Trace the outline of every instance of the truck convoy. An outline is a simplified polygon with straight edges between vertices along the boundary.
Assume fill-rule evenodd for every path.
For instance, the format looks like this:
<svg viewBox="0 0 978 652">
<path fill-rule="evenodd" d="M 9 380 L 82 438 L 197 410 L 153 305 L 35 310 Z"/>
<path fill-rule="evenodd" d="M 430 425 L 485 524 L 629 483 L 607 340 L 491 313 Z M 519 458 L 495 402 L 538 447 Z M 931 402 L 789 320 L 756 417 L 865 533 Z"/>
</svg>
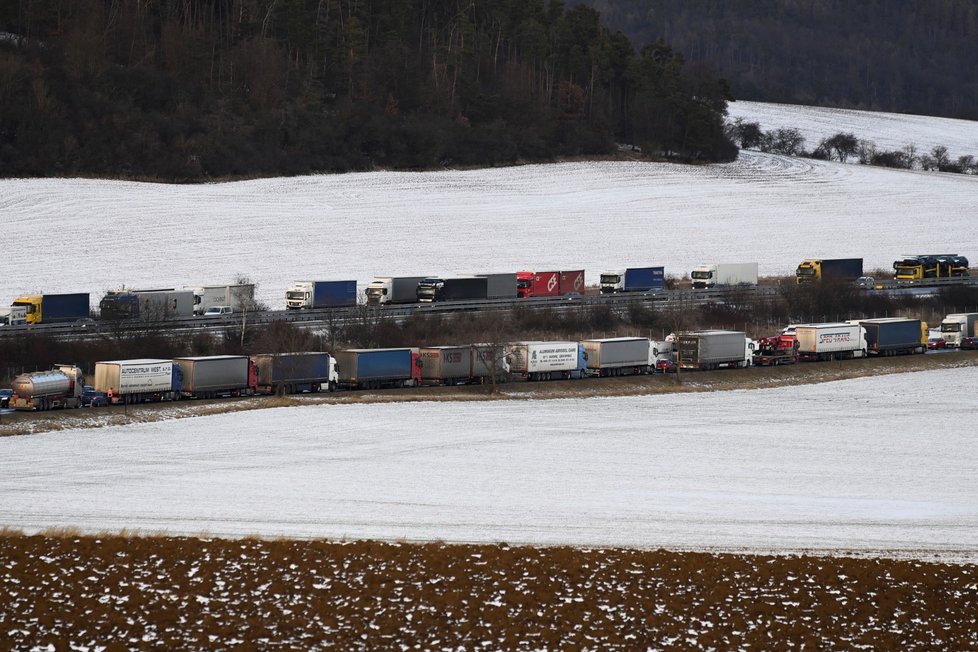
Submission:
<svg viewBox="0 0 978 652">
<path fill-rule="evenodd" d="M 946 342 L 947 347 L 955 348 L 960 346 L 963 337 L 978 337 L 978 313 L 953 313 L 946 316 L 940 325 L 941 336 Z"/>
<path fill-rule="evenodd" d="M 81 408 L 83 390 L 85 383 L 81 369 L 73 365 L 57 364 L 53 370 L 27 373 L 18 375 L 12 383 L 13 393 L 9 400 L 8 407 L 18 410 L 33 410 L 42 411 L 59 408 Z"/>
<path fill-rule="evenodd" d="M 511 369 L 506 361 L 505 351 L 499 346 L 488 344 L 474 344 L 472 345 L 423 347 L 419 350 L 422 383 L 426 385 L 454 385 L 491 382 L 494 375 L 498 381 L 503 381 Z"/>
<path fill-rule="evenodd" d="M 535 272 L 525 271 L 517 272 L 517 298 L 563 296 L 573 291 L 583 295 L 585 286 L 585 270 Z"/>
<path fill-rule="evenodd" d="M 267 394 L 281 392 L 287 394 L 305 392 L 319 392 L 324 388 L 331 392 L 335 391 L 339 382 L 336 359 L 327 352 L 301 352 L 295 353 L 260 354 L 250 356 L 257 371 L 257 392 Z"/>
<path fill-rule="evenodd" d="M 866 336 L 866 330 L 861 324 L 839 323 L 821 323 L 819 324 L 800 324 L 795 327 L 795 337 L 798 343 L 798 354 L 800 359 L 808 361 L 818 361 L 866 357 L 868 348 Z"/>
<path fill-rule="evenodd" d="M 343 280 L 341 281 L 298 281 L 286 291 L 286 309 L 316 309 L 352 306 L 356 305 L 356 280 Z"/>
<path fill-rule="evenodd" d="M 587 355 L 583 344 L 576 342 L 521 342 L 510 345 L 508 349 L 507 358 L 512 373 L 531 381 L 558 379 L 579 379 L 587 375 Z"/>
<path fill-rule="evenodd" d="M 462 301 L 488 299 L 488 277 L 482 277 L 428 277 L 419 282 L 416 292 L 417 301 L 425 303 L 444 301 Z"/>
<path fill-rule="evenodd" d="M 927 351 L 928 328 L 926 323 L 916 319 L 893 318 L 872 319 L 858 320 L 853 322 L 861 325 L 865 328 L 866 336 L 867 351 L 870 355 L 887 356 L 906 354 L 921 354 Z"/>
<path fill-rule="evenodd" d="M 653 290 L 660 290 L 664 288 L 664 267 L 645 267 L 643 268 L 629 268 L 621 271 L 605 272 L 600 275 L 600 293 L 637 292 L 647 292 Z"/>
<path fill-rule="evenodd" d="M 178 391 L 181 396 L 192 398 L 214 398 L 220 396 L 237 396 L 257 391 L 257 372 L 254 364 L 247 356 L 229 355 L 182 357 L 173 359 L 174 366 L 178 367 L 181 385 Z"/>
<path fill-rule="evenodd" d="M 176 290 L 171 288 L 156 290 L 121 290 L 109 291 L 100 302 L 100 318 L 108 320 L 138 319 L 155 320 L 188 317 L 193 316 L 195 296 L 193 290 Z"/>
<path fill-rule="evenodd" d="M 708 370 L 723 367 L 748 367 L 751 363 L 755 346 L 744 332 L 717 330 L 707 330 L 679 333 L 677 339 L 678 347 L 678 364 L 680 368 Z"/>
<path fill-rule="evenodd" d="M 932 254 L 930 255 L 913 255 L 903 256 L 893 263 L 894 271 L 894 278 L 899 281 L 909 281 L 935 278 L 969 277 L 969 262 L 966 257 L 955 254 Z"/>
<path fill-rule="evenodd" d="M 94 386 L 95 390 L 111 396 L 111 403 L 137 403 L 149 400 L 157 401 L 174 398 L 173 392 L 179 392 L 181 387 L 179 369 L 174 365 L 172 360 L 156 359 L 132 359 L 128 360 L 96 362 Z"/>
<path fill-rule="evenodd" d="M 28 324 L 67 322 L 72 322 L 89 317 L 90 309 L 90 299 L 88 293 L 73 293 L 71 294 L 47 294 L 23 295 L 16 298 L 12 304 L 13 308 L 19 306 L 24 308 L 26 312 L 25 319 Z"/>
<path fill-rule="evenodd" d="M 365 290 L 366 301 L 368 305 L 396 304 L 417 302 L 417 292 L 418 284 L 429 276 L 407 276 L 403 277 L 375 277 Z"/>
<path fill-rule="evenodd" d="M 693 289 L 709 289 L 719 286 L 756 286 L 758 281 L 758 263 L 749 263 L 727 264 L 721 263 L 701 265 L 692 270 L 690 275 Z"/>
<path fill-rule="evenodd" d="M 652 343 L 648 338 L 630 337 L 616 337 L 586 340 L 582 342 L 586 355 L 586 362 L 589 374 L 602 377 L 613 376 L 638 375 L 651 372 L 658 354 L 651 354 Z"/>
<path fill-rule="evenodd" d="M 422 381 L 419 348 L 389 348 L 387 349 L 354 349 L 340 351 L 336 356 L 339 374 L 339 386 L 345 389 L 377 389 L 387 387 L 408 387 L 420 385 Z"/>
<path fill-rule="evenodd" d="M 210 307 L 227 306 L 231 307 L 233 312 L 241 312 L 250 310 L 254 302 L 254 284 L 232 284 L 230 285 L 184 286 L 184 290 L 191 290 L 194 294 L 194 315 L 203 315 Z"/>
<path fill-rule="evenodd" d="M 798 267 L 796 271 L 796 282 L 799 284 L 827 279 L 854 280 L 863 275 L 863 258 L 847 258 L 845 259 L 805 259 Z"/>
</svg>

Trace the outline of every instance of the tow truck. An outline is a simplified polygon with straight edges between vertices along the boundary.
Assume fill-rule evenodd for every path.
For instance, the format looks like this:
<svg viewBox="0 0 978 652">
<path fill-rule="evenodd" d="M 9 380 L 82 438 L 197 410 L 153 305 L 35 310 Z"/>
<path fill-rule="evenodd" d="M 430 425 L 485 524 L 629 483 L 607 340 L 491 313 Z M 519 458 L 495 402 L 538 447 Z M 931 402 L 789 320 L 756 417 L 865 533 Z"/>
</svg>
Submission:
<svg viewBox="0 0 978 652">
<path fill-rule="evenodd" d="M 753 357 L 753 364 L 760 366 L 773 366 L 789 364 L 795 364 L 798 360 L 798 343 L 796 337 L 792 334 L 779 334 L 758 340 L 758 345 Z"/>
</svg>

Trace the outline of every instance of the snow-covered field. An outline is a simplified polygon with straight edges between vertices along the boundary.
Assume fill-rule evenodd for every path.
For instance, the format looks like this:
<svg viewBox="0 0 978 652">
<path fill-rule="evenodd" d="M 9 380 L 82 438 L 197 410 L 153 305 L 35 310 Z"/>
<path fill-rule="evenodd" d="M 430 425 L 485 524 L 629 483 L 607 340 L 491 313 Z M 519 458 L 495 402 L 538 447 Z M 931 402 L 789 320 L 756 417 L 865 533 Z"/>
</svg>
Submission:
<svg viewBox="0 0 978 652">
<path fill-rule="evenodd" d="M 854 550 L 978 560 L 978 442 L 971 426 L 974 405 L 945 389 L 978 385 L 978 368 L 964 368 L 777 389 L 608 399 L 314 406 L 241 413 L 164 422 L 0 439 L 0 525 L 28 530 L 65 526 L 91 531 L 132 530 L 191 534 L 393 538 L 457 541 L 769 550 Z"/>
<path fill-rule="evenodd" d="M 978 259 L 978 222 L 975 218 L 978 177 L 873 168 L 745 152 L 734 164 L 701 166 L 632 162 L 590 162 L 428 173 L 388 172 L 272 179 L 190 186 L 87 180 L 0 180 L 0 212 L 6 256 L 0 262 L 0 303 L 26 291 L 91 292 L 94 305 L 106 290 L 125 286 L 137 288 L 224 283 L 241 274 L 260 284 L 258 297 L 274 308 L 284 307 L 284 291 L 294 280 L 354 278 L 363 286 L 375 275 L 447 273 L 586 268 L 589 282 L 596 282 L 602 270 L 649 264 L 664 264 L 667 274 L 681 276 L 703 262 L 759 261 L 761 274 L 790 274 L 803 258 L 862 256 L 867 269 L 891 268 L 893 259 L 906 253 L 958 253 Z M 954 151 L 978 151 L 978 124 L 963 121 L 874 118 L 880 114 L 795 110 L 806 130 L 828 119 L 826 136 L 844 128 L 895 146 L 911 139 L 922 145 L 936 135 Z M 734 103 L 731 112 L 762 119 L 787 111 L 776 106 Z"/>
<path fill-rule="evenodd" d="M 978 157 L 978 122 L 925 116 L 755 102 L 739 101 L 730 103 L 728 113 L 731 120 L 740 118 L 747 122 L 756 122 L 766 131 L 781 128 L 794 128 L 799 130 L 806 139 L 805 150 L 812 150 L 824 139 L 841 132 L 852 133 L 859 139 L 875 142 L 878 150 L 902 150 L 906 145 L 914 144 L 919 154 L 928 153 L 936 146 L 946 146 L 952 158 L 967 155 Z"/>
</svg>

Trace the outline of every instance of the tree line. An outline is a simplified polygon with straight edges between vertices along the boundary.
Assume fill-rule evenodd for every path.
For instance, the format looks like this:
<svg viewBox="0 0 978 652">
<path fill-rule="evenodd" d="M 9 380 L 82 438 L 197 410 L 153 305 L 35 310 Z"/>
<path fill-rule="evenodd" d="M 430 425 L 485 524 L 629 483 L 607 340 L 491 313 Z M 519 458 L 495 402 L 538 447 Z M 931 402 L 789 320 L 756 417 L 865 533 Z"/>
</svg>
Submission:
<svg viewBox="0 0 978 652">
<path fill-rule="evenodd" d="M 726 83 L 702 68 L 687 66 L 679 53 L 661 41 L 636 50 L 625 36 L 604 27 L 596 10 L 582 6 L 566 9 L 559 0 L 396 0 L 376 4 L 357 0 L 156 0 L 148 3 L 111 0 L 0 0 L 0 175 L 98 175 L 173 180 L 369 169 L 508 164 L 523 160 L 613 153 L 618 142 L 637 145 L 646 155 L 691 160 L 733 160 L 737 150 L 724 134 L 722 120 L 730 94 Z"/>
<path fill-rule="evenodd" d="M 754 0 L 742 3 L 725 0 L 577 0 L 600 10 L 610 28 L 623 30 L 637 45 L 665 38 L 693 64 L 705 64 L 730 81 L 732 90 L 738 99 L 851 108 L 972 119 L 978 119 L 978 11 L 978 5 L 972 0 Z"/>
</svg>

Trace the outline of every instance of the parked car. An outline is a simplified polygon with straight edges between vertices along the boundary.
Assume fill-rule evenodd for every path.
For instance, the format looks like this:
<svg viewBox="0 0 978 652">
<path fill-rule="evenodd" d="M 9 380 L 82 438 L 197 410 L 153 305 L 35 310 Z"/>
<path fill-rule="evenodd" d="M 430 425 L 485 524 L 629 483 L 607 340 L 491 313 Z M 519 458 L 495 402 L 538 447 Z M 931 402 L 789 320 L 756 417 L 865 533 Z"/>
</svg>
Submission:
<svg viewBox="0 0 978 652">
<path fill-rule="evenodd" d="M 10 400 L 13 395 L 13 389 L 0 389 L 0 408 L 8 408 Z"/>
<path fill-rule="evenodd" d="M 927 348 L 930 349 L 946 349 L 947 345 L 946 341 L 942 338 L 938 337 L 932 337 L 928 339 Z"/>
<path fill-rule="evenodd" d="M 962 337 L 960 344 L 960 349 L 967 350 L 974 350 L 978 349 L 978 337 Z"/>
<path fill-rule="evenodd" d="M 86 407 L 104 407 L 109 405 L 109 399 L 105 392 L 96 391 L 93 386 L 84 386 L 82 394 L 82 405 Z"/>
<path fill-rule="evenodd" d="M 668 357 L 661 357 L 656 360 L 655 367 L 655 373 L 676 373 L 677 369 L 676 361 Z"/>
<path fill-rule="evenodd" d="M 204 316 L 217 316 L 228 315 L 233 314 L 233 310 L 231 306 L 211 306 L 204 312 Z"/>
</svg>

